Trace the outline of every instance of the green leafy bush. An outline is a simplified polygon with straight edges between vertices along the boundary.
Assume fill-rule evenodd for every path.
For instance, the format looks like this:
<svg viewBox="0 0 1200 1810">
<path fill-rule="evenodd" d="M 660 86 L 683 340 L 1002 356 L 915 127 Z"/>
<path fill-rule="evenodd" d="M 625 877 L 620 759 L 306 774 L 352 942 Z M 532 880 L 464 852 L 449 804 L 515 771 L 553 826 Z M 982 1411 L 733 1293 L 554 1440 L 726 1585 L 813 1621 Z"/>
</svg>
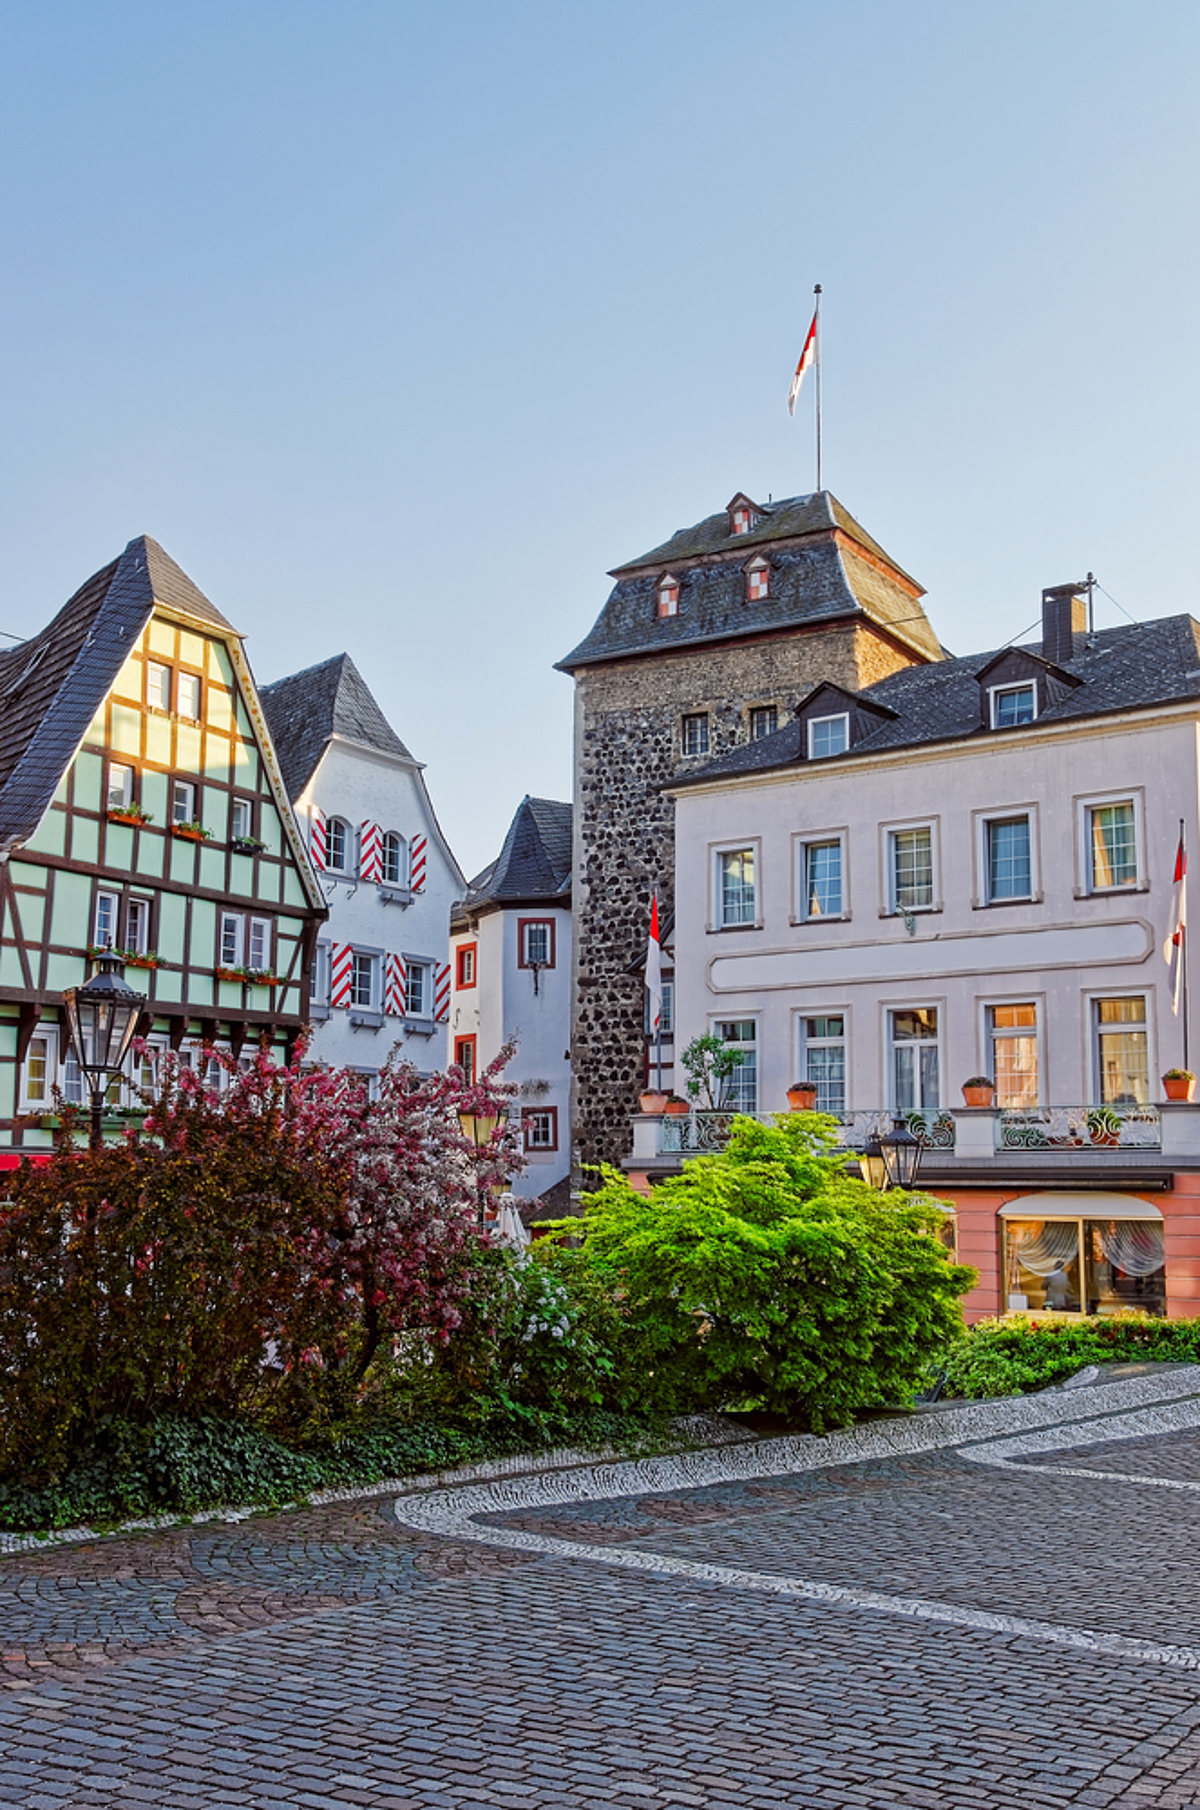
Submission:
<svg viewBox="0 0 1200 1810">
<path fill-rule="evenodd" d="M 1129 1315 L 1056 1321 L 1021 1318 L 981 1321 L 953 1345 L 946 1359 L 946 1393 L 972 1399 L 1017 1395 L 1047 1387 L 1092 1364 L 1114 1362 L 1174 1361 L 1200 1362 L 1200 1321 L 1172 1321 Z"/>
<path fill-rule="evenodd" d="M 881 1194 L 847 1175 L 833 1121 L 814 1113 L 793 1113 L 767 1126 L 745 1117 L 735 1120 L 725 1152 L 696 1158 L 645 1197 L 615 1170 L 605 1170 L 602 1187 L 588 1198 L 583 1219 L 559 1222 L 557 1236 L 582 1236 L 585 1259 L 624 1308 L 630 1362 L 640 1376 L 640 1401 L 662 1411 L 753 1405 L 801 1419 L 816 1430 L 848 1422 L 862 1408 L 910 1398 L 932 1355 L 962 1330 L 959 1298 L 974 1282 L 974 1271 L 952 1264 L 936 1235 L 942 1216 L 935 1202 L 899 1193 Z"/>
</svg>

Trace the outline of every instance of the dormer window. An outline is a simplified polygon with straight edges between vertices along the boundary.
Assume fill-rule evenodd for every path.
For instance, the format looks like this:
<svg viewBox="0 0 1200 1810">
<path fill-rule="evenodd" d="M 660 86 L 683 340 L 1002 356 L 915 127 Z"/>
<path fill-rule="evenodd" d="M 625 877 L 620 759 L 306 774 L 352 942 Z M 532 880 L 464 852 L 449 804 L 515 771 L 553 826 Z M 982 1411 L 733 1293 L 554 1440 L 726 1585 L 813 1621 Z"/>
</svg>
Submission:
<svg viewBox="0 0 1200 1810">
<path fill-rule="evenodd" d="M 810 759 L 824 758 L 845 752 L 849 744 L 849 713 L 815 717 L 808 721 L 808 754 Z"/>
<path fill-rule="evenodd" d="M 765 599 L 769 596 L 769 567 L 766 560 L 761 558 L 753 561 L 746 569 L 746 593 L 747 601 L 757 601 Z"/>
<path fill-rule="evenodd" d="M 727 506 L 727 510 L 730 534 L 736 536 L 745 535 L 757 526 L 761 513 L 745 494 L 737 493 Z"/>
<path fill-rule="evenodd" d="M 657 587 L 657 617 L 662 618 L 677 616 L 679 606 L 679 583 L 673 576 L 668 574 L 661 579 Z"/>
<path fill-rule="evenodd" d="M 751 511 L 746 507 L 740 506 L 733 511 L 733 533 L 738 536 L 749 532 L 752 525 Z"/>
<path fill-rule="evenodd" d="M 1037 714 L 1036 685 L 1032 682 L 990 688 L 990 706 L 991 726 L 996 729 L 1018 726 L 1034 721 Z"/>
</svg>

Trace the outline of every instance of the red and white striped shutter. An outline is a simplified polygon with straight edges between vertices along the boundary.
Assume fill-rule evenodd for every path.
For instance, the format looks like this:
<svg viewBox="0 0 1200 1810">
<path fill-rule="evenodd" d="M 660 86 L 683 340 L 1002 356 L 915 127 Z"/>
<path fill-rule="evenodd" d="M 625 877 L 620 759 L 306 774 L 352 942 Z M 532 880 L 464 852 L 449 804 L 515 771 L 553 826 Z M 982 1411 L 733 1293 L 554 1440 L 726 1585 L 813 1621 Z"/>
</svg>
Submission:
<svg viewBox="0 0 1200 1810">
<path fill-rule="evenodd" d="M 327 822 L 325 814 L 315 805 L 310 808 L 310 853 L 314 867 L 322 873 L 327 869 Z"/>
<path fill-rule="evenodd" d="M 451 988 L 451 966 L 447 964 L 437 969 L 435 992 L 435 1004 L 434 1017 L 437 1022 L 447 1022 L 449 1015 Z"/>
<path fill-rule="evenodd" d="M 422 836 L 413 836 L 410 853 L 411 891 L 420 892 L 425 889 L 426 869 L 427 837 Z"/>
<path fill-rule="evenodd" d="M 350 1006 L 353 969 L 353 949 L 350 944 L 331 943 L 331 971 L 330 1002 L 332 1007 L 346 1007 Z"/>
<path fill-rule="evenodd" d="M 400 954 L 387 953 L 386 961 L 385 1012 L 389 1015 L 403 1017 L 406 1012 L 406 966 L 403 958 Z"/>
<path fill-rule="evenodd" d="M 382 879 L 382 827 L 376 823 L 365 822 L 360 825 L 360 874 L 365 881 L 379 883 Z"/>
</svg>

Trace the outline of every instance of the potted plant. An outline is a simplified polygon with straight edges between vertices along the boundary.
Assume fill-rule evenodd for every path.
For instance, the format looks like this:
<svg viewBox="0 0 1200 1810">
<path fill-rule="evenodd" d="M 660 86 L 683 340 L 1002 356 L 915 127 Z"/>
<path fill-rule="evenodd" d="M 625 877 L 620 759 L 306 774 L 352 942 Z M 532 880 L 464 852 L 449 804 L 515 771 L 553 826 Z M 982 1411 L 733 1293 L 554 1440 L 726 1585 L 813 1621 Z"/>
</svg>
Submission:
<svg viewBox="0 0 1200 1810">
<path fill-rule="evenodd" d="M 990 1107 L 993 1103 L 995 1091 L 994 1083 L 989 1076 L 976 1076 L 967 1079 L 962 1085 L 964 1103 L 967 1107 L 980 1108 Z"/>
<path fill-rule="evenodd" d="M 790 1111 L 810 1111 L 815 1108 L 817 1096 L 816 1084 L 806 1080 L 801 1080 L 794 1083 L 785 1091 Z"/>
<path fill-rule="evenodd" d="M 687 1076 L 687 1094 L 693 1102 L 700 1101 L 704 1109 L 716 1111 L 725 1106 L 729 1079 L 742 1064 L 744 1056 L 742 1051 L 731 1047 L 714 1034 L 708 1033 L 694 1038 L 683 1052 L 681 1062 Z"/>
<path fill-rule="evenodd" d="M 243 980 L 242 971 L 238 968 L 219 965 L 216 969 L 216 977 L 221 981 L 239 983 Z"/>
<path fill-rule="evenodd" d="M 266 846 L 263 841 L 251 835 L 233 836 L 230 840 L 230 846 L 234 851 L 249 854 L 253 854 L 262 851 Z"/>
<path fill-rule="evenodd" d="M 668 1096 L 666 1092 L 659 1089 L 646 1088 L 639 1095 L 639 1107 L 642 1115 L 661 1115 L 665 1113 L 667 1106 Z"/>
<path fill-rule="evenodd" d="M 279 976 L 269 970 L 254 969 L 247 967 L 238 971 L 246 984 L 273 987 L 280 984 Z"/>
<path fill-rule="evenodd" d="M 113 806 L 108 809 L 107 817 L 110 822 L 127 824 L 135 827 L 151 823 L 153 819 L 151 814 L 143 810 L 139 804 L 132 802 L 127 805 Z"/>
<path fill-rule="evenodd" d="M 203 827 L 198 820 L 171 824 L 171 834 L 176 837 L 198 842 L 210 839 L 212 833 Z"/>
<path fill-rule="evenodd" d="M 1168 1101 L 1179 1102 L 1188 1102 L 1192 1099 L 1195 1087 L 1195 1076 L 1193 1072 L 1182 1068 L 1170 1068 L 1162 1075 L 1162 1083 Z"/>
<path fill-rule="evenodd" d="M 1119 1144 L 1121 1124 L 1120 1114 L 1110 1106 L 1090 1107 L 1085 1114 L 1085 1122 L 1089 1140 L 1094 1146 L 1115 1147 Z"/>
<path fill-rule="evenodd" d="M 128 966 L 152 970 L 156 970 L 163 964 L 156 951 L 146 951 L 126 950 L 118 952 L 122 961 Z"/>
<path fill-rule="evenodd" d="M 667 1096 L 664 1110 L 667 1116 L 685 1116 L 689 1114 L 691 1109 L 688 1100 L 674 1093 Z"/>
</svg>

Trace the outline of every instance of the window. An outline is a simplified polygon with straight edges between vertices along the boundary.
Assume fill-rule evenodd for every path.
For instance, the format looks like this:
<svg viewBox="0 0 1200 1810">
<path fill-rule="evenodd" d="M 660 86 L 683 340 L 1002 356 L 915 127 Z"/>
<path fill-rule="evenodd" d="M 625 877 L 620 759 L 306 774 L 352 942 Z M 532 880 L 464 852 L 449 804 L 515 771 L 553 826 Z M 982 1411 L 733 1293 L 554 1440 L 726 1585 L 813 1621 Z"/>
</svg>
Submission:
<svg viewBox="0 0 1200 1810">
<path fill-rule="evenodd" d="M 194 785 L 181 780 L 173 780 L 171 788 L 171 816 L 173 824 L 186 824 L 196 821 L 196 795 Z"/>
<path fill-rule="evenodd" d="M 844 914 L 843 870 L 843 847 L 840 838 L 805 842 L 800 845 L 802 915 L 804 919 L 839 917 Z"/>
<path fill-rule="evenodd" d="M 985 824 L 987 899 L 989 903 L 1032 898 L 1030 819 L 1025 815 L 1015 817 L 987 820 Z"/>
<path fill-rule="evenodd" d="M 749 713 L 749 731 L 751 740 L 760 739 L 775 733 L 778 726 L 778 711 L 775 705 L 752 707 Z"/>
<path fill-rule="evenodd" d="M 118 894 L 107 891 L 98 891 L 96 896 L 93 926 L 93 945 L 99 949 L 119 946 L 119 918 L 120 898 Z"/>
<path fill-rule="evenodd" d="M 328 869 L 344 872 L 347 870 L 348 854 L 351 843 L 349 827 L 343 819 L 332 817 L 328 820 L 326 865 Z"/>
<path fill-rule="evenodd" d="M 26 1053 L 23 1074 L 24 1104 L 31 1109 L 51 1104 L 57 1073 L 57 1038 L 52 1032 L 31 1036 Z"/>
<path fill-rule="evenodd" d="M 458 989 L 473 988 L 476 984 L 476 966 L 477 944 L 472 943 L 459 946 L 456 955 L 456 985 Z"/>
<path fill-rule="evenodd" d="M 1036 1004 L 1028 1003 L 990 1006 L 987 1010 L 988 1035 L 990 1046 L 990 1073 L 995 1082 L 997 1106 L 1023 1108 L 1037 1106 L 1039 1097 L 1039 1060 Z"/>
<path fill-rule="evenodd" d="M 353 957 L 350 1000 L 350 1006 L 368 1010 L 376 1009 L 377 995 L 378 956 L 355 950 Z M 409 974 L 409 996 L 411 1002 L 412 992 L 412 971 L 410 967 Z"/>
<path fill-rule="evenodd" d="M 143 897 L 130 897 L 126 905 L 126 922 L 123 946 L 127 951 L 146 954 L 150 947 L 150 931 L 152 904 L 150 899 Z"/>
<path fill-rule="evenodd" d="M 314 951 L 310 975 L 310 1003 L 317 1008 L 327 1008 L 329 1004 L 330 960 L 330 946 L 326 943 L 318 943 Z"/>
<path fill-rule="evenodd" d="M 477 1040 L 475 1035 L 454 1039 L 454 1064 L 462 1069 L 465 1085 L 470 1086 L 474 1085 L 477 1068 Z"/>
<path fill-rule="evenodd" d="M 518 967 L 553 968 L 556 962 L 555 937 L 555 925 L 552 919 L 519 919 L 518 924 Z"/>
<path fill-rule="evenodd" d="M 729 1047 L 739 1052 L 741 1059 L 738 1065 L 724 1082 L 719 1103 L 722 1110 L 752 1114 L 757 1111 L 757 1024 L 752 1018 L 717 1022 L 714 1026 L 715 1034 Z"/>
<path fill-rule="evenodd" d="M 1138 870 L 1134 802 L 1128 801 L 1092 806 L 1087 811 L 1090 869 L 1089 880 L 1091 891 L 1135 887 L 1138 882 Z"/>
<path fill-rule="evenodd" d="M 709 751 L 709 719 L 707 713 L 693 713 L 682 716 L 682 753 L 688 756 L 707 755 Z"/>
<path fill-rule="evenodd" d="M 430 1017 L 432 1010 L 432 997 L 429 967 L 425 963 L 409 960 L 407 964 L 407 984 L 406 1007 L 408 1018 Z"/>
<path fill-rule="evenodd" d="M 664 1039 L 673 1036 L 673 999 L 674 985 L 673 980 L 664 979 L 661 984 L 662 988 L 662 1000 L 659 1023 L 657 1029 L 652 1022 L 651 1000 L 648 991 L 645 996 L 644 1019 L 644 1033 L 649 1040 L 656 1041 L 660 1035 Z"/>
<path fill-rule="evenodd" d="M 200 720 L 201 682 L 199 675 L 180 671 L 177 678 L 177 709 L 180 717 L 191 720 Z"/>
<path fill-rule="evenodd" d="M 258 971 L 269 971 L 272 964 L 272 924 L 270 919 L 251 917 L 248 922 L 247 957 L 247 966 Z"/>
<path fill-rule="evenodd" d="M 893 1011 L 889 1013 L 891 1056 L 892 1104 L 897 1112 L 937 1107 L 940 1103 L 939 1078 L 938 1023 L 937 1007 Z"/>
<path fill-rule="evenodd" d="M 1054 1219 L 1038 1220 L 1004 1219 L 1004 1267 L 1009 1311 L 1111 1314 L 1125 1307 L 1160 1316 L 1165 1313 L 1165 1275 L 1162 1220 L 1157 1218 L 1122 1220 Z"/>
<path fill-rule="evenodd" d="M 734 535 L 743 535 L 749 532 L 753 524 L 753 516 L 749 506 L 741 505 L 732 510 L 732 531 Z"/>
<path fill-rule="evenodd" d="M 767 598 L 769 594 L 769 568 L 766 561 L 761 559 L 753 562 L 746 570 L 746 596 L 748 601 L 759 601 Z"/>
<path fill-rule="evenodd" d="M 890 905 L 892 911 L 900 913 L 931 909 L 934 903 L 932 829 L 927 826 L 889 832 Z"/>
<path fill-rule="evenodd" d="M 74 1052 L 69 1043 L 63 1059 L 62 1084 L 63 1095 L 67 1102 L 74 1105 L 82 1105 L 84 1101 L 84 1088 L 83 1075 Z"/>
<path fill-rule="evenodd" d="M 832 756 L 846 751 L 849 741 L 849 717 L 847 713 L 811 718 L 808 724 L 808 758 L 817 759 Z"/>
<path fill-rule="evenodd" d="M 992 728 L 1005 728 L 1030 723 L 1036 719 L 1036 689 L 1034 683 L 1029 683 L 994 687 L 990 689 Z"/>
<path fill-rule="evenodd" d="M 405 850 L 404 840 L 398 833 L 388 832 L 383 836 L 381 869 L 383 884 L 399 886 L 404 884 L 405 868 L 404 858 Z"/>
<path fill-rule="evenodd" d="M 231 813 L 231 835 L 234 840 L 252 837 L 253 807 L 249 800 L 235 797 L 232 802 Z"/>
<path fill-rule="evenodd" d="M 220 916 L 219 949 L 219 965 L 224 968 L 236 968 L 243 965 L 244 927 L 244 918 L 239 914 L 224 912 Z"/>
<path fill-rule="evenodd" d="M 168 666 L 149 661 L 146 666 L 146 697 L 147 707 L 169 713 L 171 698 L 171 670 Z"/>
<path fill-rule="evenodd" d="M 756 919 L 755 855 L 752 847 L 738 850 L 722 851 L 717 854 L 718 892 L 716 920 L 719 928 L 753 925 Z"/>
<path fill-rule="evenodd" d="M 134 797 L 134 769 L 130 766 L 110 761 L 108 769 L 107 800 L 106 806 L 107 810 L 126 810 L 132 805 Z"/>
<path fill-rule="evenodd" d="M 657 588 L 657 614 L 659 618 L 673 617 L 678 614 L 679 600 L 679 583 L 670 575 L 661 578 Z"/>
<path fill-rule="evenodd" d="M 815 1085 L 817 1091 L 816 1110 L 842 1116 L 846 1111 L 845 1021 L 841 1014 L 800 1018 L 801 1046 L 797 1073 Z"/>
<path fill-rule="evenodd" d="M 558 1151 L 558 1109 L 553 1107 L 522 1109 L 522 1125 L 524 1148 L 529 1153 Z"/>
<path fill-rule="evenodd" d="M 1149 1101 L 1146 1008 L 1144 995 L 1098 999 L 1094 1000 L 1097 1086 L 1099 1101 L 1104 1104 L 1145 1104 Z"/>
</svg>

